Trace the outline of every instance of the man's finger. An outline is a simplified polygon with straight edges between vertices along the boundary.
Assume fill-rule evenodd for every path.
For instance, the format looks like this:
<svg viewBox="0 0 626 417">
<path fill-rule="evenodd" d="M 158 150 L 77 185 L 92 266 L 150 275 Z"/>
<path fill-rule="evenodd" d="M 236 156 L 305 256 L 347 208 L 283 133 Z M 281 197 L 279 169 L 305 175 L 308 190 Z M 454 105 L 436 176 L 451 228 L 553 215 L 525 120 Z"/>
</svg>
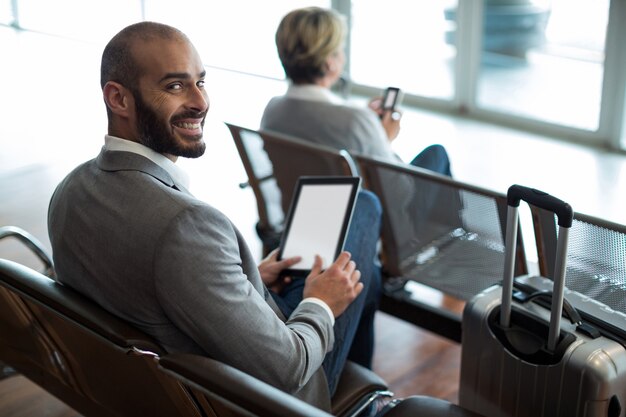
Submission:
<svg viewBox="0 0 626 417">
<path fill-rule="evenodd" d="M 348 274 L 352 274 L 356 269 L 356 263 L 352 260 L 350 260 L 346 266 L 345 270 Z"/>
<path fill-rule="evenodd" d="M 311 271 L 310 275 L 319 275 L 321 272 L 322 267 L 323 263 L 322 259 L 319 255 L 315 255 L 314 262 Z"/>
<path fill-rule="evenodd" d="M 364 287 L 364 284 L 361 282 L 358 282 L 354 288 L 354 292 L 357 297 L 362 291 Z"/>
<path fill-rule="evenodd" d="M 349 262 L 351 258 L 351 254 L 346 251 L 342 251 L 335 262 L 335 265 L 341 269 L 341 270 L 345 269 L 346 266 Z"/>
<path fill-rule="evenodd" d="M 303 259 L 299 256 L 296 256 L 288 258 L 282 260 L 278 262 L 278 264 L 281 268 L 282 269 L 289 267 L 296 264 L 302 260 Z"/>
</svg>

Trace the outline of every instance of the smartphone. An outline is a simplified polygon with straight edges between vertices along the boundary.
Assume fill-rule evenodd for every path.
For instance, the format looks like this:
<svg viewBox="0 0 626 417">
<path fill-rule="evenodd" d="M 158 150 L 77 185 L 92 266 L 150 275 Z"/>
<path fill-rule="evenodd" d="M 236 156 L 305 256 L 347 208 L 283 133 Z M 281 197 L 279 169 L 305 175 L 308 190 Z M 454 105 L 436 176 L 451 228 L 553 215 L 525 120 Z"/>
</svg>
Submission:
<svg viewBox="0 0 626 417">
<path fill-rule="evenodd" d="M 382 102 L 382 106 L 383 114 L 389 111 L 394 111 L 400 100 L 400 94 L 401 92 L 399 88 L 395 87 L 388 87 L 385 91 Z M 381 114 L 381 118 L 383 117 Z"/>
</svg>

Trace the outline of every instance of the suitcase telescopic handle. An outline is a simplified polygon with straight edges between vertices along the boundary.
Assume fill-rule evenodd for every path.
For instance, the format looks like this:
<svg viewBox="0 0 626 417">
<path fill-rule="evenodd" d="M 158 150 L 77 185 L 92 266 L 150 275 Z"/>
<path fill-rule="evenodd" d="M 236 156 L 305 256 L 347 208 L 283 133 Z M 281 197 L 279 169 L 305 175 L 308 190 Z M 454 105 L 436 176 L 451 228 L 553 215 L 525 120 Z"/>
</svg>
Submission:
<svg viewBox="0 0 626 417">
<path fill-rule="evenodd" d="M 573 221 L 573 211 L 571 206 L 567 203 L 545 192 L 536 189 L 518 185 L 512 185 L 507 192 L 507 201 L 509 206 L 515 207 L 519 207 L 520 199 L 532 205 L 552 212 L 556 214 L 558 218 L 558 223 L 560 227 L 570 228 Z"/>
<path fill-rule="evenodd" d="M 511 186 L 507 193 L 507 201 L 508 205 L 505 244 L 505 258 L 501 312 L 500 313 L 500 324 L 504 327 L 509 327 L 510 323 L 514 270 L 514 261 L 517 238 L 519 202 L 523 200 L 532 205 L 552 212 L 557 215 L 559 228 L 555 265 L 551 314 L 547 348 L 552 352 L 556 347 L 560 332 L 560 322 L 563 305 L 568 236 L 573 220 L 573 211 L 571 206 L 567 203 L 542 191 L 516 184 Z"/>
</svg>

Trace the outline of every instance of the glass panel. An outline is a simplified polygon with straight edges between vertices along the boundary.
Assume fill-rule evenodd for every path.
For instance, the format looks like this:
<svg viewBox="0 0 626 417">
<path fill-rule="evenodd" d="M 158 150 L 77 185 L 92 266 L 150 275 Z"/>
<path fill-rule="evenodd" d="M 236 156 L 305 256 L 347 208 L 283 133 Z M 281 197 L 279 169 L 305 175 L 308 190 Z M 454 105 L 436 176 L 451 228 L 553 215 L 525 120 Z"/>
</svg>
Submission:
<svg viewBox="0 0 626 417">
<path fill-rule="evenodd" d="M 486 0 L 482 59 L 478 85 L 478 105 L 482 107 L 582 129 L 593 131 L 598 128 L 604 63 L 605 40 L 608 18 L 609 0 L 553 0 L 549 2 L 518 1 Z"/>
<path fill-rule="evenodd" d="M 454 63 L 456 55 L 456 48 L 446 42 L 451 40 L 447 34 L 455 24 L 446 18 L 446 11 L 457 6 L 457 1 L 429 1 L 409 2 L 405 0 L 389 0 L 383 3 L 379 2 L 352 1 L 351 78 L 355 83 L 382 87 L 392 85 L 402 88 L 405 92 L 422 96 L 442 98 L 452 98 L 454 93 Z"/>
<path fill-rule="evenodd" d="M 141 10 L 140 1 L 117 0 L 95 1 L 73 0 L 19 0 L 19 18 L 21 27 L 28 29 L 61 36 L 88 41 L 106 42 L 116 33 L 127 25 L 141 20 Z"/>
<path fill-rule="evenodd" d="M 145 7 L 146 19 L 170 24 L 182 30 L 189 36 L 201 55 L 205 65 L 219 67 L 284 79 L 284 73 L 277 55 L 274 39 L 276 29 L 283 16 L 293 9 L 306 6 L 330 7 L 330 0 L 307 1 L 303 0 L 279 0 L 267 2 L 255 2 L 247 0 L 235 0 L 215 2 L 199 2 L 195 0 L 178 0 L 174 8 L 170 2 L 161 0 L 146 0 Z M 190 20 L 190 11 L 192 11 L 194 18 Z"/>
<path fill-rule="evenodd" d="M 619 145 L 622 150 L 626 150 L 626 85 L 625 87 L 624 96 L 623 111 L 621 117 L 621 121 L 622 125 L 621 130 L 621 135 L 619 139 Z"/>
<path fill-rule="evenodd" d="M 13 21 L 13 15 L 12 11 L 11 0 L 0 0 L 0 24 L 5 24 L 7 25 L 12 23 Z"/>
</svg>

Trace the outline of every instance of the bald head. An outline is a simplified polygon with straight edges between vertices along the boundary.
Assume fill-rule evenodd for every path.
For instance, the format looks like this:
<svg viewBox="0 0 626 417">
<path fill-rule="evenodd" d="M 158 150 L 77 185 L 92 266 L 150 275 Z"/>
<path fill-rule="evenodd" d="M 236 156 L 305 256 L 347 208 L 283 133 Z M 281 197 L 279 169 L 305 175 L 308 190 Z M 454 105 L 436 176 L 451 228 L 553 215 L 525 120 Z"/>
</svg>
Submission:
<svg viewBox="0 0 626 417">
<path fill-rule="evenodd" d="M 155 40 L 164 40 L 190 42 L 184 33 L 174 27 L 154 22 L 141 22 L 129 26 L 123 29 L 110 40 L 103 52 L 101 64 L 101 88 L 109 81 L 116 81 L 128 88 L 132 88 L 137 84 L 138 80 L 141 75 L 142 67 L 141 63 L 137 62 L 134 53 L 134 47 L 143 42 L 149 42 Z"/>
<path fill-rule="evenodd" d="M 177 29 L 163 24 L 151 22 L 141 22 L 127 27 L 113 37 L 103 51 L 101 67 L 101 82 L 108 119 L 108 134 L 117 137 L 142 144 L 174 160 L 177 156 L 196 157 L 204 153 L 203 126 L 209 106 L 208 95 L 204 87 L 206 71 L 197 51 L 187 36 Z"/>
</svg>

